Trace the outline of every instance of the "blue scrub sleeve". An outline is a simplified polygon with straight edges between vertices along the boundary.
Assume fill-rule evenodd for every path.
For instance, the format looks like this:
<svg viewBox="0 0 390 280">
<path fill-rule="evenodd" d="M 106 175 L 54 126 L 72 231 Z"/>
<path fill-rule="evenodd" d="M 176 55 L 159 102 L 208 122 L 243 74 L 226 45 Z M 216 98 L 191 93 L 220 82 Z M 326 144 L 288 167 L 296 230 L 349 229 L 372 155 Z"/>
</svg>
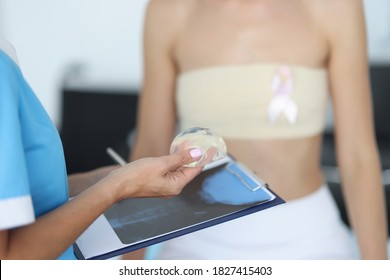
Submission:
<svg viewBox="0 0 390 280">
<path fill-rule="evenodd" d="M 35 219 L 29 185 L 24 149 L 19 112 L 20 86 L 20 75 L 17 74 L 19 70 L 17 65 L 7 55 L 0 51 L 0 230 L 7 229 L 27 224 L 33 222 Z"/>
</svg>

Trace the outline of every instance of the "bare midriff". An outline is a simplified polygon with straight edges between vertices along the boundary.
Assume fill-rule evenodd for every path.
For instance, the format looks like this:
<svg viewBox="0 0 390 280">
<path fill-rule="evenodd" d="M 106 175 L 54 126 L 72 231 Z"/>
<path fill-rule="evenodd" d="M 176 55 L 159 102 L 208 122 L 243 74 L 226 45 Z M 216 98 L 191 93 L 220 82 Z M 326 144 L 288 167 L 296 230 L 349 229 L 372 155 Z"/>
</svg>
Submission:
<svg viewBox="0 0 390 280">
<path fill-rule="evenodd" d="M 317 190 L 324 181 L 320 165 L 321 148 L 321 134 L 315 136 L 297 139 L 269 140 L 241 140 L 225 139 L 230 154 L 249 168 L 258 176 L 269 185 L 270 188 L 287 201 L 299 198 L 309 194 Z"/>
</svg>

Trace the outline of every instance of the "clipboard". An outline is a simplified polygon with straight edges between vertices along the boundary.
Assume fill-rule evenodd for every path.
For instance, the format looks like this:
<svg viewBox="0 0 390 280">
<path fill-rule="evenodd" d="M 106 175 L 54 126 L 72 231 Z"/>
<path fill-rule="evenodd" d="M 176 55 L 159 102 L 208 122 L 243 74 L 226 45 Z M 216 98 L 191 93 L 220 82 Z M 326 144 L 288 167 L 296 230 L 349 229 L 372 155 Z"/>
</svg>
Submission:
<svg viewBox="0 0 390 280">
<path fill-rule="evenodd" d="M 78 259 L 107 259 L 187 234 L 222 223 L 284 203 L 285 201 L 270 189 L 267 184 L 259 178 L 244 165 L 229 155 L 219 161 L 206 165 L 203 171 L 192 181 L 187 185 L 179 195 L 169 198 L 132 198 L 124 200 L 114 205 L 98 218 L 76 241 L 74 245 L 75 254 Z"/>
</svg>

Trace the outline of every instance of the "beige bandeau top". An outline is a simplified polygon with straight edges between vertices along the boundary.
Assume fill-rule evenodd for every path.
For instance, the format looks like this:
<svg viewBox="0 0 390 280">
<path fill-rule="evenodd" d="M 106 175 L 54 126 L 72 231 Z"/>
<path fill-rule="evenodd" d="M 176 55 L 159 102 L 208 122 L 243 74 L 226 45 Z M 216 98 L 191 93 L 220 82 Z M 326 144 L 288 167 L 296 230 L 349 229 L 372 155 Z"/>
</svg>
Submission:
<svg viewBox="0 0 390 280">
<path fill-rule="evenodd" d="M 245 64 L 241 65 L 225 65 L 199 69 L 181 73 L 177 81 L 177 92 L 176 97 L 179 121 L 179 126 L 181 130 L 192 127 L 207 127 L 223 137 L 239 139 L 275 139 L 307 137 L 318 134 L 324 129 L 326 109 L 328 98 L 328 79 L 327 71 L 323 68 L 312 68 L 293 65 L 267 64 Z"/>
</svg>

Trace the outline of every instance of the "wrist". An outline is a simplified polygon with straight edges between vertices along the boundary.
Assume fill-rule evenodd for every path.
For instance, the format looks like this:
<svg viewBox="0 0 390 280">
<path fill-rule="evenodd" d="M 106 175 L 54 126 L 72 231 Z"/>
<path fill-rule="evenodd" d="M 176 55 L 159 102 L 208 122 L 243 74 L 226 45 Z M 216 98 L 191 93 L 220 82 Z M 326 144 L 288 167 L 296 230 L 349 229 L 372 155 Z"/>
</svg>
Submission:
<svg viewBox="0 0 390 280">
<path fill-rule="evenodd" d="M 133 196 L 133 190 L 129 188 L 129 182 L 133 182 L 135 181 L 130 179 L 128 174 L 124 177 L 120 170 L 113 170 L 108 176 L 104 178 L 101 182 L 104 186 L 102 187 L 105 189 L 105 193 L 110 196 L 110 197 L 113 202 L 113 204 L 125 199 Z"/>
<path fill-rule="evenodd" d="M 109 206 L 113 205 L 119 201 L 121 200 L 119 191 L 120 189 L 115 181 L 111 180 L 108 179 L 110 178 L 103 178 L 103 179 L 94 185 L 94 189 L 98 192 L 100 197 L 104 199 Z"/>
</svg>

